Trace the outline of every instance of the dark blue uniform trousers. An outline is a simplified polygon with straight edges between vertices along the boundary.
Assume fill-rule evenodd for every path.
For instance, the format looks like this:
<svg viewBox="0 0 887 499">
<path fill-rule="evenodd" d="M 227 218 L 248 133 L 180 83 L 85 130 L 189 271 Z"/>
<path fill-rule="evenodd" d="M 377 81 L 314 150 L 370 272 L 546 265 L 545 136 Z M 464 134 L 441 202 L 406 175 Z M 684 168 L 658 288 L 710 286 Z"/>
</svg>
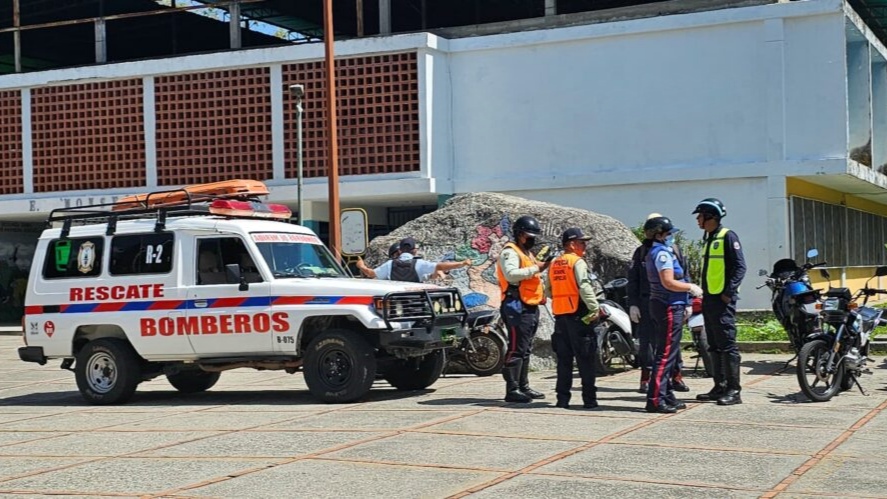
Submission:
<svg viewBox="0 0 887 499">
<path fill-rule="evenodd" d="M 650 314 L 655 326 L 652 341 L 654 351 L 652 369 L 647 395 L 648 404 L 658 407 L 663 404 L 674 405 L 677 401 L 673 391 L 671 376 L 680 354 L 680 345 L 683 329 L 684 304 L 676 305 L 671 305 L 655 300 L 650 301 Z"/>
<path fill-rule="evenodd" d="M 573 380 L 573 365 L 575 357 L 582 383 L 582 394 L 583 404 L 591 404 L 596 402 L 596 375 L 593 361 L 597 348 L 596 336 L 593 326 L 584 324 L 578 314 L 560 315 L 555 317 L 555 331 L 552 337 L 552 346 L 555 352 L 557 360 L 557 380 L 556 384 L 557 402 L 566 404 L 570 402 Z"/>
</svg>

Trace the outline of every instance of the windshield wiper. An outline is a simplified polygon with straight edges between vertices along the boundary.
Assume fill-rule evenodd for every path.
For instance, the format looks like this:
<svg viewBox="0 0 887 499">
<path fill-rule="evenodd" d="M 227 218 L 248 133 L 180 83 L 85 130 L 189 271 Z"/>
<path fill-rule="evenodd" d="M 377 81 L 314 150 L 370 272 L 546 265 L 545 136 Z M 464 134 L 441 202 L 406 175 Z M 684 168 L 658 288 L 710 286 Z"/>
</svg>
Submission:
<svg viewBox="0 0 887 499">
<path fill-rule="evenodd" d="M 276 278 L 307 278 L 307 276 L 300 274 L 292 273 L 278 272 L 274 272 L 272 275 Z"/>
</svg>

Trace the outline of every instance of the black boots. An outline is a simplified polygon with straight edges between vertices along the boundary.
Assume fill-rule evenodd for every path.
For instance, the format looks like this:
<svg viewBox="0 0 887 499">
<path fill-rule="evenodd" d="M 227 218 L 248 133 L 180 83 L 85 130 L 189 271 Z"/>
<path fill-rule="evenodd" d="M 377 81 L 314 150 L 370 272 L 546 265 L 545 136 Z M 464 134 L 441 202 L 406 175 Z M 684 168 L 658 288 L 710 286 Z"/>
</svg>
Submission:
<svg viewBox="0 0 887 499">
<path fill-rule="evenodd" d="M 713 351 L 711 354 L 711 364 L 712 375 L 715 385 L 713 389 L 707 393 L 697 395 L 696 400 L 701 401 L 716 401 L 727 393 L 726 384 L 726 376 L 724 359 L 724 355 L 718 351 Z"/>
<path fill-rule="evenodd" d="M 651 370 L 648 368 L 642 368 L 641 373 L 641 377 L 639 386 L 638 393 L 646 394 L 648 390 L 650 377 L 651 375 Z"/>
<path fill-rule="evenodd" d="M 519 388 L 518 379 L 521 374 L 523 359 L 512 359 L 512 364 L 503 366 L 502 371 L 503 377 L 506 382 L 506 393 L 505 402 L 528 403 L 533 399 L 528 395 L 523 393 Z"/>
<path fill-rule="evenodd" d="M 520 370 L 519 387 L 519 391 L 532 399 L 544 399 L 545 395 L 542 393 L 533 389 L 529 385 L 529 381 L 528 377 L 529 373 L 529 359 L 523 359 Z"/>
<path fill-rule="evenodd" d="M 740 394 L 741 390 L 740 381 L 740 365 L 741 357 L 737 352 L 736 355 L 722 354 L 726 361 L 727 386 L 727 390 L 725 394 L 717 400 L 717 405 L 733 405 L 742 403 Z"/>
</svg>

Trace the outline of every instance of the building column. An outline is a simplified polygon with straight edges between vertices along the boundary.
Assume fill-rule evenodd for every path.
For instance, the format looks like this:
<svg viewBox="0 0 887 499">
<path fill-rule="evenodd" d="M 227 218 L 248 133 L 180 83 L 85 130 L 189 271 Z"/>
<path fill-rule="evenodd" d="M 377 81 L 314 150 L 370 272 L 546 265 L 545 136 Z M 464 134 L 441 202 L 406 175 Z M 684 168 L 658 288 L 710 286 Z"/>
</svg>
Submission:
<svg viewBox="0 0 887 499">
<path fill-rule="evenodd" d="M 387 35 L 391 33 L 391 15 L 390 0 L 379 0 L 379 34 Z"/>
<path fill-rule="evenodd" d="M 544 13 L 545 17 L 557 15 L 557 0 L 545 0 L 544 7 Z"/>
<path fill-rule="evenodd" d="M 238 49 L 242 47 L 240 21 L 240 5 L 239 1 L 234 1 L 229 6 L 229 28 L 230 48 L 234 49 Z"/>
<path fill-rule="evenodd" d="M 33 177 L 33 147 L 31 101 L 31 88 L 24 88 L 20 90 L 21 94 L 21 118 L 22 134 L 21 138 L 22 150 L 23 184 L 23 193 L 30 194 L 34 192 Z"/>
<path fill-rule="evenodd" d="M 146 187 L 153 188 L 158 186 L 157 158 L 156 149 L 156 114 L 154 78 L 150 76 L 143 78 L 143 120 L 144 132 L 145 156 Z"/>
<path fill-rule="evenodd" d="M 286 179 L 285 170 L 285 150 L 286 140 L 285 131 L 284 92 L 287 91 L 283 88 L 282 67 L 279 63 L 270 66 L 270 73 L 269 77 L 270 89 L 271 117 L 272 151 L 272 178 L 276 181 L 283 181 Z"/>
</svg>

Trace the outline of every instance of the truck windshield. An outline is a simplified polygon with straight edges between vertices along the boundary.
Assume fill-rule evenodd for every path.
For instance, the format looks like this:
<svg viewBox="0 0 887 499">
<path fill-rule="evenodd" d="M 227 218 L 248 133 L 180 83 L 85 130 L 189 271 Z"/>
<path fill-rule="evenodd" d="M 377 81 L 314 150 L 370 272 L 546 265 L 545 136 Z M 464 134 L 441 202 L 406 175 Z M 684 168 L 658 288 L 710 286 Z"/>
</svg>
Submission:
<svg viewBox="0 0 887 499">
<path fill-rule="evenodd" d="M 324 245 L 318 243 L 286 241 L 269 241 L 270 237 L 258 237 L 253 237 L 260 252 L 275 278 L 292 278 L 347 277 L 344 271 Z"/>
</svg>

